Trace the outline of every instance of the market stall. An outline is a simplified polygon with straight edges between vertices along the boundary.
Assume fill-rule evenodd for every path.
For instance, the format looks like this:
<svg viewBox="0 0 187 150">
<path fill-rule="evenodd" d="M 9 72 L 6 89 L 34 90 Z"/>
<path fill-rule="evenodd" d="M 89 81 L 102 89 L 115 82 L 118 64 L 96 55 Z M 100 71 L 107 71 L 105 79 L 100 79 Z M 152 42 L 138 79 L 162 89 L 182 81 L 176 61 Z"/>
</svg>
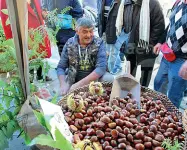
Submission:
<svg viewBox="0 0 187 150">
<path fill-rule="evenodd" d="M 146 150 L 161 150 L 166 149 L 170 150 L 179 149 L 187 150 L 186 141 L 186 132 L 182 123 L 182 115 L 179 111 L 170 101 L 166 96 L 143 86 L 138 92 L 137 88 L 133 93 L 134 86 L 133 82 L 126 84 L 128 80 L 121 80 L 123 76 L 116 79 L 121 81 L 117 89 L 112 83 L 104 83 L 94 82 L 89 85 L 79 88 L 69 93 L 61 99 L 58 104 L 54 100 L 53 104 L 44 100 L 39 100 L 35 97 L 30 97 L 30 87 L 27 50 L 28 46 L 27 40 L 28 34 L 27 15 L 26 1 L 18 0 L 7 0 L 7 4 L 10 15 L 10 19 L 16 50 L 17 63 L 18 65 L 21 84 L 23 90 L 25 103 L 20 112 L 20 116 L 23 117 L 19 124 L 28 135 L 30 135 L 33 140 L 31 141 L 27 139 L 28 145 L 36 145 L 34 144 L 46 145 L 53 148 L 65 150 L 77 149 L 94 150 L 121 150 L 125 149 L 129 150 L 133 149 L 140 150 L 148 149 Z M 38 122 L 37 126 L 32 124 L 34 122 Z M 121 91 L 126 91 L 124 95 Z M 116 90 L 112 93 L 112 97 L 111 94 L 112 90 Z M 67 128 L 66 132 L 62 131 Z M 62 125 L 66 127 L 62 129 Z M 47 114 L 45 113 L 47 109 Z"/>
</svg>

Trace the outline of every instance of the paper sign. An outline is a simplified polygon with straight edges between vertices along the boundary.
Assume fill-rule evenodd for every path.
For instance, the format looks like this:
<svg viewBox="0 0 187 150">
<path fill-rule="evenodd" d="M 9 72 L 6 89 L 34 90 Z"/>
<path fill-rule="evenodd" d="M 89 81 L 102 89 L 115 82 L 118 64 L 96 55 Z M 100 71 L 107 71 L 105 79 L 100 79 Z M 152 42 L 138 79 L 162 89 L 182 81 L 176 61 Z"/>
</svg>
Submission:
<svg viewBox="0 0 187 150">
<path fill-rule="evenodd" d="M 110 97 L 110 103 L 112 99 L 116 97 L 125 98 L 129 92 L 132 93 L 132 98 L 136 100 L 139 110 L 140 108 L 140 85 L 133 76 L 129 74 L 127 74 L 119 76 L 114 80 L 112 90 Z"/>
<path fill-rule="evenodd" d="M 68 141 L 72 142 L 73 138 L 73 136 L 69 129 L 69 125 L 67 123 L 64 118 L 64 115 L 62 111 L 60 106 L 53 104 L 45 100 L 39 99 L 39 101 L 41 105 L 41 107 L 43 111 L 44 115 L 49 116 L 51 116 L 52 117 L 50 121 L 50 124 L 52 128 L 51 130 L 52 130 L 51 132 L 53 136 L 54 140 L 55 139 L 54 132 L 55 132 L 55 128 L 58 128 L 61 133 Z"/>
</svg>

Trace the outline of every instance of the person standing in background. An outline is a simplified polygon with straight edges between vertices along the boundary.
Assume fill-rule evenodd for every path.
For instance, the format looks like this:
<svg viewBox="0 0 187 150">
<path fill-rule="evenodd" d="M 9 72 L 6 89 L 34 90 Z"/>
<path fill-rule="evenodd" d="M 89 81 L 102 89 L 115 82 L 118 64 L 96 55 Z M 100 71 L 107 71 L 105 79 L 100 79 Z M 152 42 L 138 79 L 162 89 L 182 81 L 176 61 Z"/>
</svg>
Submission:
<svg viewBox="0 0 187 150">
<path fill-rule="evenodd" d="M 154 48 L 155 55 L 156 53 L 157 55 L 160 51 L 163 53 L 163 57 L 158 71 L 154 81 L 154 89 L 167 95 L 173 104 L 178 108 L 180 107 L 180 104 L 182 100 L 185 89 L 186 91 L 187 85 L 187 0 L 177 0 L 174 5 L 170 16 L 170 22 L 168 27 L 165 31 L 159 43 L 158 42 Z M 163 86 L 164 86 L 168 87 L 167 88 L 166 92 L 164 87 L 163 89 Z M 164 84 L 169 83 L 166 85 Z"/>
<path fill-rule="evenodd" d="M 118 9 L 116 9 L 116 7 L 117 5 L 117 8 L 120 3 L 120 1 L 114 0 L 97 0 L 98 19 L 98 20 L 98 32 L 99 36 L 103 38 L 103 39 L 106 43 L 106 48 L 108 57 L 108 61 L 107 63 L 108 69 L 111 74 L 116 74 L 120 72 L 122 70 L 120 57 L 118 53 L 119 51 L 118 49 L 116 50 L 114 45 L 116 41 L 116 39 L 111 39 L 111 36 L 109 36 L 114 33 L 112 32 L 109 33 L 110 35 L 106 35 L 106 28 L 108 23 L 108 20 L 111 16 L 113 20 L 111 21 L 115 22 L 115 18 L 109 14 L 111 14 L 111 11 L 115 11 L 117 14 Z M 112 30 L 110 31 L 115 31 L 115 27 L 114 27 L 110 29 Z M 112 8 L 114 8 L 115 6 L 115 9 Z M 104 32 L 105 34 L 103 34 Z"/>
<path fill-rule="evenodd" d="M 104 17 L 102 17 L 104 12 L 104 6 L 106 5 L 103 0 L 102 1 L 98 0 L 98 26 L 99 34 L 101 37 L 105 31 L 106 37 L 106 43 L 109 44 L 114 45 L 112 49 L 115 49 L 115 47 L 118 47 L 112 55 L 116 56 L 108 56 L 110 57 L 116 58 L 116 63 L 119 54 L 120 48 L 124 49 L 125 55 L 127 59 L 131 64 L 131 73 L 134 77 L 136 74 L 137 65 L 141 65 L 142 69 L 142 77 L 140 83 L 144 86 L 148 86 L 150 81 L 153 68 L 156 56 L 153 53 L 153 46 L 158 42 L 159 38 L 164 31 L 165 27 L 164 17 L 162 11 L 161 7 L 158 0 L 117 0 L 113 0 L 108 13 L 106 21 L 104 23 Z"/>
<path fill-rule="evenodd" d="M 73 18 L 77 20 L 77 19 L 82 17 L 83 15 L 83 10 L 79 1 L 80 0 L 42 0 L 42 12 L 44 19 L 48 19 L 46 18 L 48 11 L 54 11 L 52 10 L 57 9 L 57 13 L 60 14 L 63 9 L 69 6 L 73 8 L 66 13 L 72 16 Z M 74 36 L 75 35 L 75 31 L 71 28 L 72 29 L 65 29 L 61 28 L 58 32 L 56 36 L 57 43 L 59 54 L 60 56 L 62 51 L 62 50 L 64 46 L 68 39 Z"/>
</svg>

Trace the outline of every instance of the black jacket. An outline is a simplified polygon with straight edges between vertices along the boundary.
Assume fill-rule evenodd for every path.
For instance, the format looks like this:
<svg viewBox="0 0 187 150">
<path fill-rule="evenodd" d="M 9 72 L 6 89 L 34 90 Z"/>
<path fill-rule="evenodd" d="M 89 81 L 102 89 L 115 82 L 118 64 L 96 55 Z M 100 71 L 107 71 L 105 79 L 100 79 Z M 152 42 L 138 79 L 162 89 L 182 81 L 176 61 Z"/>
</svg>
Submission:
<svg viewBox="0 0 187 150">
<path fill-rule="evenodd" d="M 165 27 L 164 17 L 162 11 L 162 9 L 158 1 L 159 0 L 150 0 L 150 44 L 154 45 L 157 44 L 158 41 L 160 36 L 164 31 Z M 120 4 L 119 0 L 114 0 L 111 6 L 111 10 L 109 12 L 109 16 L 105 27 L 101 27 L 104 28 L 106 28 L 105 33 L 106 31 L 106 42 L 109 44 L 114 44 L 116 41 L 116 29 L 115 25 L 117 16 L 118 9 Z M 139 14 L 140 12 L 142 0 L 137 0 L 137 2 L 135 3 L 130 0 L 125 0 L 124 13 L 124 27 L 126 32 L 128 32 L 131 30 L 132 24 L 135 24 L 135 16 Z M 130 37 L 130 39 L 129 43 L 137 43 L 139 40 L 139 26 L 137 25 L 135 32 L 133 38 Z M 103 30 L 100 30 L 102 28 L 99 28 L 99 33 L 100 36 Z M 102 25 L 100 24 L 101 20 L 99 21 L 98 22 L 98 26 Z M 133 6 L 133 10 L 132 8 Z"/>
<path fill-rule="evenodd" d="M 98 33 L 101 38 L 103 34 L 103 32 L 105 32 L 104 28 L 105 28 L 104 12 L 104 8 L 105 0 L 97 0 L 97 9 L 98 19 L 97 17 L 98 21 L 97 19 L 98 23 L 97 22 L 98 26 Z"/>
</svg>

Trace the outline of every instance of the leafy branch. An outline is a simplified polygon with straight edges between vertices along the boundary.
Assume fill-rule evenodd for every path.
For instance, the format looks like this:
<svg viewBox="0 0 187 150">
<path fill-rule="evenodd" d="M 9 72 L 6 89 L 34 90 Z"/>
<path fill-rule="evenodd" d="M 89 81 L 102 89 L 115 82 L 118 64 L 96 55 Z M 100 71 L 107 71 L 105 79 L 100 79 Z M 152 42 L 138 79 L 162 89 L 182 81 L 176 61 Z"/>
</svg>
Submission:
<svg viewBox="0 0 187 150">
<path fill-rule="evenodd" d="M 59 22 L 63 21 L 61 19 L 57 17 L 58 13 L 58 9 L 54 9 L 53 11 L 48 12 L 47 19 L 47 23 L 51 24 L 53 28 L 54 26 L 56 29 L 55 28 L 55 33 L 57 33 L 60 28 L 59 26 Z M 70 6 L 69 6 L 67 7 L 62 10 L 61 10 L 60 14 L 65 14 L 73 8 Z M 72 19 L 72 29 L 75 29 L 75 25 L 76 21 L 73 17 Z"/>
<path fill-rule="evenodd" d="M 162 147 L 166 149 L 167 150 L 180 150 L 182 147 L 180 143 L 179 144 L 178 140 L 176 140 L 172 143 L 171 139 L 165 139 L 162 143 Z"/>
</svg>

